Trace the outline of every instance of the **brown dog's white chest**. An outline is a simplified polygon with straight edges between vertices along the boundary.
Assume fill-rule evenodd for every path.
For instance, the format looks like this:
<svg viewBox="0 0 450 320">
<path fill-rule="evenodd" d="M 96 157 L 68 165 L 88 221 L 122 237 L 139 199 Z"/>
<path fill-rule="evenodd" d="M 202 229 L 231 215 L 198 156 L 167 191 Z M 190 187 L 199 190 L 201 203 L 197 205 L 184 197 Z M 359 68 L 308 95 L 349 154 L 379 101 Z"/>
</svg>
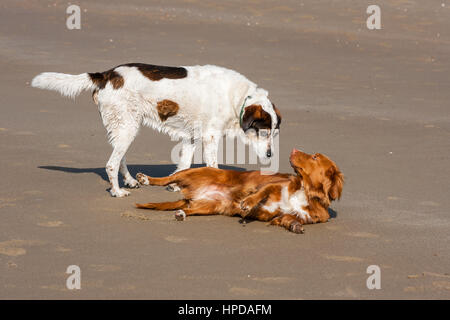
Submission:
<svg viewBox="0 0 450 320">
<path fill-rule="evenodd" d="M 285 214 L 290 214 L 295 215 L 307 222 L 313 222 L 308 212 L 304 208 L 308 206 L 308 202 L 303 188 L 300 189 L 291 194 L 289 193 L 288 186 L 283 186 L 281 190 L 281 196 L 279 201 L 274 201 L 267 204 L 262 208 L 270 212 L 274 212 L 277 210 L 281 210 Z"/>
</svg>

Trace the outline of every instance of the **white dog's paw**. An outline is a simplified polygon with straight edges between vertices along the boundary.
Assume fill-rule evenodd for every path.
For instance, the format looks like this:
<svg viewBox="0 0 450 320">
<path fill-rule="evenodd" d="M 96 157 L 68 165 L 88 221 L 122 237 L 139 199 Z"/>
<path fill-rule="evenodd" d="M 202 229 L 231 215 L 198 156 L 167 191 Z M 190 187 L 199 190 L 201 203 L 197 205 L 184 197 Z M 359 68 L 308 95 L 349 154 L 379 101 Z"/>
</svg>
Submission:
<svg viewBox="0 0 450 320">
<path fill-rule="evenodd" d="M 124 197 L 129 195 L 130 193 L 130 192 L 122 188 L 118 189 L 112 189 L 110 190 L 110 194 L 114 197 Z"/>
<path fill-rule="evenodd" d="M 124 180 L 125 187 L 126 186 L 130 188 L 139 188 L 140 184 L 139 183 L 137 180 L 130 178 L 132 179 Z"/>
<path fill-rule="evenodd" d="M 173 192 L 177 192 L 181 190 L 181 189 L 177 184 L 173 183 L 171 184 L 169 184 L 166 188 L 167 191 Z"/>
<path fill-rule="evenodd" d="M 142 173 L 138 173 L 136 176 L 137 181 L 142 185 L 149 185 L 149 181 L 147 175 L 146 175 Z"/>
<path fill-rule="evenodd" d="M 175 215 L 175 219 L 178 221 L 184 221 L 186 218 L 186 214 L 183 210 L 179 210 L 177 211 L 176 211 Z"/>
</svg>

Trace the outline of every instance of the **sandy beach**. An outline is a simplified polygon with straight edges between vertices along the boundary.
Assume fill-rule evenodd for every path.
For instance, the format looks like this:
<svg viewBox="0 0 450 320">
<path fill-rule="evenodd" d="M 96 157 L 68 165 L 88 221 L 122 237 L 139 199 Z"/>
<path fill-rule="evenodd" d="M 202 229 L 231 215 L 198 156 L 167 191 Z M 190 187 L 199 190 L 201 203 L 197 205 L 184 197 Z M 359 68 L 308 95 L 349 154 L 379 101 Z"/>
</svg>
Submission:
<svg viewBox="0 0 450 320">
<path fill-rule="evenodd" d="M 382 30 L 367 30 L 367 3 L 358 1 L 266 0 L 242 1 L 196 0 L 142 1 L 77 1 L 81 9 L 81 30 L 69 30 L 66 26 L 66 1 L 3 0 L 0 6 L 0 164 L 0 299 L 399 299 L 450 299 L 450 1 L 380 0 Z M 238 218 L 220 216 L 190 217 L 184 222 L 175 221 L 173 213 L 144 211 L 133 208 L 136 202 L 176 200 L 180 196 L 158 187 L 141 187 L 125 198 L 111 198 L 105 166 L 111 151 L 99 113 L 88 92 L 71 101 L 55 93 L 30 87 L 33 76 L 46 71 L 70 73 L 101 72 L 128 61 L 170 66 L 215 64 L 236 70 L 267 90 L 282 114 L 279 155 L 281 172 L 292 172 L 288 159 L 293 146 L 310 153 L 321 152 L 336 161 L 346 178 L 342 199 L 331 206 L 336 215 L 328 223 L 305 226 L 306 234 L 299 235 L 255 221 L 242 225 Z M 142 129 L 127 154 L 130 172 L 161 176 L 171 174 L 175 168 L 170 156 L 176 141 L 147 127 Z M 67 266 L 76 264 L 81 270 L 81 290 L 67 290 Z M 368 290 L 366 283 L 369 265 L 378 265 L 381 271 L 381 289 Z M 238 164 L 229 166 L 249 169 L 255 166 Z"/>
</svg>

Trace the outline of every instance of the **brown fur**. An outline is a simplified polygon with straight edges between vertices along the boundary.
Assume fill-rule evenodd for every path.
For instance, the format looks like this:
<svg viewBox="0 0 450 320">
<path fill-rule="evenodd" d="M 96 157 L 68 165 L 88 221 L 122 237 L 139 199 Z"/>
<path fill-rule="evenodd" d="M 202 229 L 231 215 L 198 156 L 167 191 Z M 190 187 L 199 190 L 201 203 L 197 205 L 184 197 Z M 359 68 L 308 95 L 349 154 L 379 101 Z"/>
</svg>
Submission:
<svg viewBox="0 0 450 320">
<path fill-rule="evenodd" d="M 157 109 L 159 117 L 162 120 L 160 121 L 164 121 L 168 118 L 177 114 L 179 109 L 179 105 L 177 103 L 166 99 L 161 101 L 157 102 Z"/>
<path fill-rule="evenodd" d="M 253 128 L 257 132 L 262 129 L 272 129 L 272 120 L 270 114 L 263 110 L 261 105 L 257 105 L 253 104 L 245 108 L 244 114 L 242 118 L 242 130 L 246 131 Z M 279 110 L 272 104 L 275 112 L 277 116 L 277 120 L 276 129 L 280 128 L 281 119 L 281 115 Z"/>
<path fill-rule="evenodd" d="M 92 81 L 97 85 L 98 89 L 104 89 L 109 80 L 114 89 L 118 89 L 124 86 L 124 80 L 122 76 L 118 73 L 113 70 L 115 69 L 112 69 L 101 73 L 89 73 L 89 75 Z"/>
<path fill-rule="evenodd" d="M 92 97 L 95 104 L 98 105 L 98 91 L 100 90 L 96 89 L 95 89 L 92 94 Z"/>
<path fill-rule="evenodd" d="M 281 114 L 278 108 L 276 108 L 276 106 L 272 103 L 273 108 L 277 116 L 277 120 L 276 129 L 280 129 L 281 121 L 282 119 Z"/>
<path fill-rule="evenodd" d="M 187 70 L 182 67 L 175 67 L 161 66 L 139 63 L 131 63 L 125 64 L 120 66 L 137 67 L 142 74 L 149 79 L 153 81 L 158 81 L 164 78 L 173 79 L 179 79 L 187 77 Z"/>
<path fill-rule="evenodd" d="M 209 215 L 220 214 L 266 221 L 273 225 L 278 225 L 298 234 L 303 232 L 302 224 L 324 222 L 329 219 L 328 207 L 331 201 L 337 199 L 341 196 L 343 184 L 343 176 L 334 162 L 322 154 L 309 155 L 294 149 L 289 160 L 297 175 L 279 173 L 272 175 L 263 175 L 258 171 L 244 171 L 224 170 L 208 167 L 196 168 L 184 170 L 167 177 L 153 178 L 140 173 L 136 178 L 141 182 L 148 181 L 150 185 L 164 186 L 175 183 L 181 188 L 184 199 L 174 202 L 135 204 L 139 208 L 145 208 L 155 210 L 183 210 L 187 216 L 192 215 Z M 280 201 L 282 190 L 287 185 L 289 194 L 292 194 L 304 187 L 309 206 L 302 208 L 310 214 L 312 221 L 305 221 L 295 215 L 282 213 L 279 209 L 273 212 L 264 209 L 265 205 Z"/>
<path fill-rule="evenodd" d="M 153 81 L 158 81 L 164 78 L 173 79 L 179 79 L 187 77 L 187 69 L 180 67 L 172 67 L 151 65 L 139 63 L 130 63 L 126 64 L 120 65 L 112 69 L 102 72 L 88 73 L 88 74 L 92 81 L 96 84 L 97 88 L 95 94 L 97 94 L 98 90 L 104 89 L 107 83 L 110 82 L 114 89 L 119 89 L 123 87 L 124 83 L 124 79 L 118 72 L 114 71 L 117 68 L 122 66 L 133 67 L 137 67 L 138 69 L 144 76 Z M 96 98 L 97 97 L 93 96 L 94 102 L 97 104 Z"/>
</svg>

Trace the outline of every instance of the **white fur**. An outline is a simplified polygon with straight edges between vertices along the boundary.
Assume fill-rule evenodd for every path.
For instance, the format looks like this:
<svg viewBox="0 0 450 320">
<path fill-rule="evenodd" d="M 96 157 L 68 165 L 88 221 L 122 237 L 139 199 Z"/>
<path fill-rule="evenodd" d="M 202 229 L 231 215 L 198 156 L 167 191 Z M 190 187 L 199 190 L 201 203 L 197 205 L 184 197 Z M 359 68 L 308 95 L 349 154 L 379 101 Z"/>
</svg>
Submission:
<svg viewBox="0 0 450 320">
<path fill-rule="evenodd" d="M 230 198 L 228 193 L 224 192 L 225 191 L 221 188 L 215 185 L 211 185 L 204 187 L 197 190 L 193 200 L 203 200 L 214 201 L 227 200 Z"/>
<path fill-rule="evenodd" d="M 122 173 L 126 185 L 133 187 L 138 185 L 128 172 L 124 155 L 137 134 L 141 124 L 151 127 L 176 139 L 183 139 L 182 155 L 176 171 L 182 170 L 190 167 L 194 150 L 191 144 L 192 140 L 203 140 L 204 159 L 207 165 L 213 167 L 218 167 L 217 157 L 219 142 L 225 131 L 233 132 L 247 142 L 251 141 L 260 159 L 266 160 L 266 150 L 272 146 L 277 119 L 276 114 L 268 97 L 268 92 L 233 70 L 211 65 L 203 66 L 187 66 L 187 77 L 180 79 L 170 79 L 164 78 L 158 81 L 153 81 L 144 76 L 136 67 L 120 66 L 113 70 L 124 78 L 124 86 L 115 90 L 110 82 L 97 93 L 96 100 L 109 140 L 113 147 L 113 152 L 106 166 L 107 171 L 112 187 L 110 192 L 114 196 L 120 197 L 128 195 L 128 191 L 119 188 L 118 179 L 118 170 Z M 55 90 L 66 96 L 74 97 L 84 90 L 92 90 L 97 89 L 88 74 L 72 75 L 57 73 L 42 73 L 33 79 L 32 86 L 44 89 Z M 264 110 L 269 113 L 272 119 L 272 132 L 267 138 L 256 141 L 250 134 L 246 136 L 240 126 L 239 119 L 241 108 L 245 100 L 245 107 L 255 103 L 260 104 Z M 180 108 L 177 114 L 162 122 L 159 117 L 156 108 L 157 102 L 165 99 L 176 102 Z M 193 136 L 197 126 L 201 126 L 201 137 Z"/>
<path fill-rule="evenodd" d="M 73 75 L 60 73 L 49 72 L 45 72 L 35 77 L 32 81 L 31 85 L 38 88 L 57 91 L 61 94 L 68 97 L 73 98 L 80 94 L 81 91 L 86 90 L 93 90 L 95 86 L 87 73 L 77 75 Z"/>
<path fill-rule="evenodd" d="M 281 198 L 279 202 L 273 202 L 269 205 L 262 208 L 270 212 L 273 212 L 279 209 L 285 214 L 290 214 L 295 215 L 300 218 L 307 222 L 312 222 L 311 218 L 308 212 L 302 208 L 308 206 L 308 203 L 303 187 L 291 195 L 289 195 L 288 186 L 282 186 Z"/>
<path fill-rule="evenodd" d="M 186 218 L 186 213 L 182 210 L 177 210 L 175 214 L 175 219 L 178 221 L 184 221 Z"/>
</svg>

